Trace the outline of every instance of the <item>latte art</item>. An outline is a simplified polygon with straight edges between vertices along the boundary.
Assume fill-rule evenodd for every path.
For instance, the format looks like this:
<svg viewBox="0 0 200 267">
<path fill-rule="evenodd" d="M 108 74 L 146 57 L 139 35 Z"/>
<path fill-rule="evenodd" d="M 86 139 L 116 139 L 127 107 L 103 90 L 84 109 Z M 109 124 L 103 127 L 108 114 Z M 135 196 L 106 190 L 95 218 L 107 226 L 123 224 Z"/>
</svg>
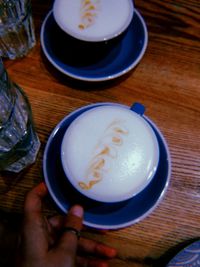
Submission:
<svg viewBox="0 0 200 267">
<path fill-rule="evenodd" d="M 118 149 L 118 147 L 123 146 L 123 139 L 127 134 L 128 136 L 128 131 L 124 125 L 123 127 L 123 121 L 113 121 L 105 130 L 104 134 L 103 135 L 96 146 L 94 150 L 94 155 L 89 163 L 86 173 L 84 176 L 85 177 L 85 181 L 83 181 L 79 182 L 80 187 L 87 190 L 91 189 L 94 185 L 104 179 L 106 175 L 110 170 L 110 161 L 114 161 L 118 157 L 118 153 L 120 153 L 120 149 Z"/>
<path fill-rule="evenodd" d="M 77 190 L 88 197 L 99 201 L 112 202 L 124 200 L 133 196 L 139 192 L 150 182 L 156 171 L 159 158 L 159 149 L 156 137 L 151 127 L 146 120 L 132 110 L 116 105 L 106 105 L 93 108 L 83 113 L 74 120 L 69 127 L 66 132 L 63 139 L 61 151 L 62 164 L 65 172 L 68 179 Z"/>
<path fill-rule="evenodd" d="M 100 11 L 100 7 L 101 1 L 99 0 L 83 0 L 81 1 L 80 16 L 80 24 L 78 25 L 79 29 L 83 30 L 87 28 L 92 26 L 97 18 L 98 14 Z"/>
</svg>

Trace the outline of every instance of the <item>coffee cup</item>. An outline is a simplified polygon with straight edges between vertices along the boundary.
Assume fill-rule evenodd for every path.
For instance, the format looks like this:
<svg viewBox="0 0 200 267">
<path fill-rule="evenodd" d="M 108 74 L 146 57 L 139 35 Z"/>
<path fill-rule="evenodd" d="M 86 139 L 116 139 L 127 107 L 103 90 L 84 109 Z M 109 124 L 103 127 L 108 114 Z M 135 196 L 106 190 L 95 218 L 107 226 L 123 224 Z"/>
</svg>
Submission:
<svg viewBox="0 0 200 267">
<path fill-rule="evenodd" d="M 73 37 L 80 40 L 90 42 L 98 42 L 107 41 L 116 37 L 120 35 L 124 32 L 129 25 L 132 19 L 134 11 L 134 6 L 132 0 L 69 0 L 55 0 L 53 7 L 53 14 L 56 22 L 61 29 L 68 34 Z"/>
<path fill-rule="evenodd" d="M 113 203 L 127 200 L 135 196 L 145 189 L 155 176 L 159 161 L 159 147 L 157 138 L 150 122 L 144 115 L 144 106 L 136 103 L 131 108 L 123 105 L 112 103 L 97 103 L 79 114 L 71 123 L 67 129 L 64 135 L 61 146 L 61 160 L 63 169 L 67 180 L 71 183 L 74 188 L 84 196 L 92 200 L 109 203 Z"/>
</svg>

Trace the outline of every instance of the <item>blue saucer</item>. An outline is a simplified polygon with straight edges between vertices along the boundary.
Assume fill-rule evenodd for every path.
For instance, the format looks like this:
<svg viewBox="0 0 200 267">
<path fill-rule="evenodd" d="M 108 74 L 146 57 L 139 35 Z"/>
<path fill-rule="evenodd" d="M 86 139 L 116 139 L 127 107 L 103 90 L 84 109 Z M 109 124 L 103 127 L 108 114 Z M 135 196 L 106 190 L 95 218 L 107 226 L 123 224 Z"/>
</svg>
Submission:
<svg viewBox="0 0 200 267">
<path fill-rule="evenodd" d="M 45 149 L 43 163 L 43 168 L 45 180 L 49 191 L 52 198 L 60 210 L 65 213 L 72 204 L 82 204 L 85 210 L 84 224 L 99 229 L 116 229 L 126 227 L 138 222 L 152 212 L 157 205 L 161 201 L 168 186 L 170 177 L 171 169 L 170 157 L 167 145 L 163 136 L 153 123 L 145 117 L 151 125 L 157 136 L 160 150 L 160 163 L 155 176 L 148 186 L 140 193 L 136 196 L 126 201 L 115 203 L 104 203 L 91 200 L 81 195 L 68 183 L 62 168 L 60 155 L 61 143 L 65 132 L 70 123 L 79 115 L 83 112 L 98 105 L 90 105 L 77 110 L 66 117 L 56 126 L 49 138 Z"/>
<path fill-rule="evenodd" d="M 132 21 L 128 28 L 122 36 L 116 40 L 110 49 L 107 49 L 107 53 L 102 53 L 101 49 L 97 50 L 100 52 L 94 54 L 99 56 L 98 57 L 90 56 L 89 51 L 82 53 L 83 47 L 82 48 L 83 43 L 78 48 L 77 43 L 71 42 L 72 38 L 62 31 L 57 25 L 54 19 L 52 11 L 48 13 L 43 23 L 41 30 L 41 45 L 44 53 L 53 66 L 63 73 L 73 78 L 88 81 L 102 81 L 114 79 L 128 72 L 136 66 L 143 56 L 146 50 L 148 41 L 148 35 L 146 25 L 142 17 L 136 9 Z M 76 56 L 78 52 L 79 56 Z"/>
<path fill-rule="evenodd" d="M 200 266 L 200 240 L 194 242 L 185 248 L 181 251 L 171 260 L 167 266 L 168 267 L 196 267 Z"/>
</svg>

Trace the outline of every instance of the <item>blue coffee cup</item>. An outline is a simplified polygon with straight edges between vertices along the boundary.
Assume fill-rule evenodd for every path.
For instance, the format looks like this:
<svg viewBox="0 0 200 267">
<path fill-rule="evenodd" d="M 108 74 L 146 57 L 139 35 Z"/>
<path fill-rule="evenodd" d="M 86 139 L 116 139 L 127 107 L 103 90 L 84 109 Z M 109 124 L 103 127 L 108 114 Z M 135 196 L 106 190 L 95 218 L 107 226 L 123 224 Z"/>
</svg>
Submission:
<svg viewBox="0 0 200 267">
<path fill-rule="evenodd" d="M 50 136 L 45 149 L 43 165 L 45 180 L 51 195 L 57 206 L 61 211 L 66 212 L 71 205 L 78 203 L 84 207 L 85 211 L 84 223 L 89 226 L 106 229 L 116 229 L 128 226 L 142 219 L 150 213 L 160 202 L 164 195 L 169 183 L 171 171 L 171 161 L 168 146 L 162 134 L 156 125 L 148 118 L 144 114 L 145 108 L 140 104 L 134 104 L 131 108 L 126 106 L 115 103 L 96 103 L 78 109 L 66 116 L 56 127 Z M 119 106 L 133 111 L 150 125 L 157 139 L 159 150 L 159 162 L 155 174 L 147 186 L 140 192 L 127 200 L 111 203 L 103 202 L 94 200 L 85 196 L 74 188 L 74 187 L 68 180 L 61 161 L 61 149 L 63 138 L 68 128 L 74 120 L 87 111 L 102 106 L 108 106 L 110 105 Z"/>
</svg>

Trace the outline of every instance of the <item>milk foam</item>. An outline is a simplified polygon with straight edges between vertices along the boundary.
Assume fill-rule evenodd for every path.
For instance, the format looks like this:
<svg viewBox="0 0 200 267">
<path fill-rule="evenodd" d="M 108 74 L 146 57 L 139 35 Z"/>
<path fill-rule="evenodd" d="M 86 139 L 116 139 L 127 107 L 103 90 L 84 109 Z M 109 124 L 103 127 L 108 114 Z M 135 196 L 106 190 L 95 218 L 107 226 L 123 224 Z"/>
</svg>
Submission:
<svg viewBox="0 0 200 267">
<path fill-rule="evenodd" d="M 55 0 L 53 8 L 53 13 L 56 21 L 59 26 L 65 31 L 69 34 L 77 38 L 82 40 L 93 41 L 98 41 L 107 40 L 111 38 L 120 34 L 129 24 L 132 18 L 133 12 L 133 5 L 132 0 Z"/>
<path fill-rule="evenodd" d="M 65 135 L 62 144 L 62 163 L 69 179 L 78 190 L 89 197 L 100 201 L 111 202 L 123 200 L 132 196 L 139 192 L 148 184 L 155 173 L 159 158 L 159 150 L 157 140 L 153 131 L 149 124 L 136 113 L 130 110 L 120 106 L 101 106 L 85 112 L 72 122 Z"/>
</svg>

